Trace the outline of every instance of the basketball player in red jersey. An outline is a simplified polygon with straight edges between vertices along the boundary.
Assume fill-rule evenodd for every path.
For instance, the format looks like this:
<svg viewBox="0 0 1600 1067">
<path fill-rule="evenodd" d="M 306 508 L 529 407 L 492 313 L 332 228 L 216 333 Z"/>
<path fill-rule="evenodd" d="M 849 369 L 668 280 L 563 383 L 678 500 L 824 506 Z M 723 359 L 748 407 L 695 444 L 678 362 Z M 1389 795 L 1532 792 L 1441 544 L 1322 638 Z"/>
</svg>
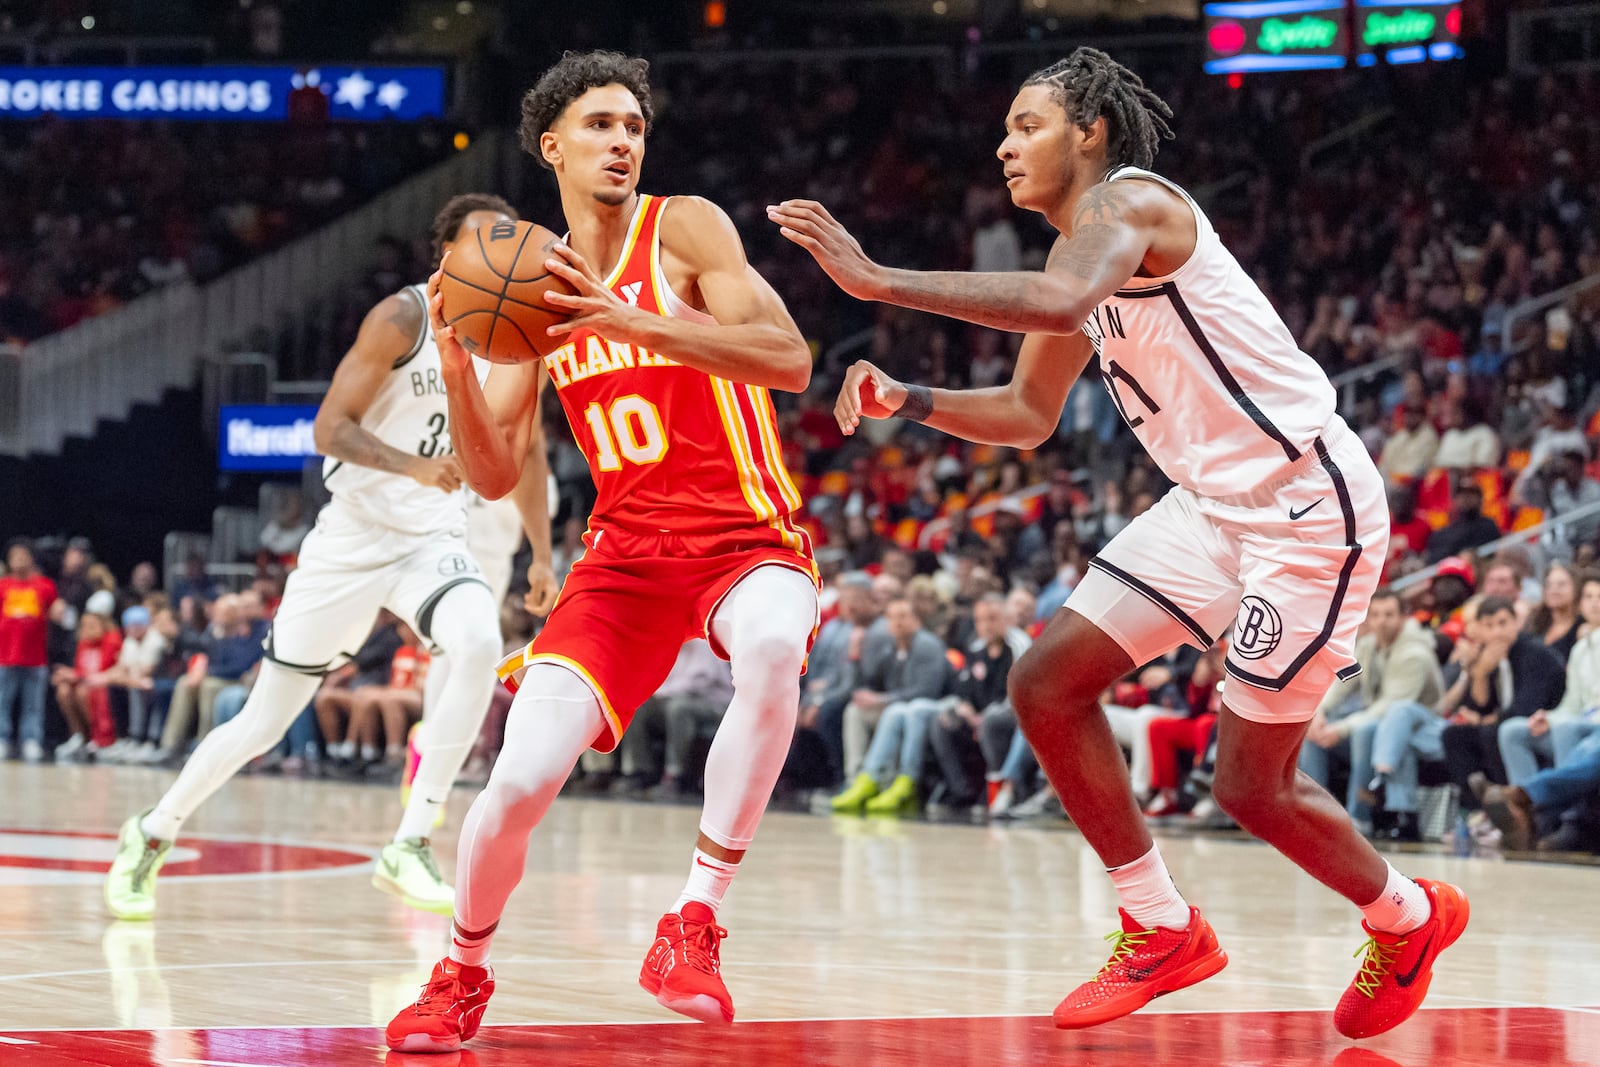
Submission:
<svg viewBox="0 0 1600 1067">
<path fill-rule="evenodd" d="M 790 519 L 800 500 L 785 470 L 768 389 L 803 390 L 810 379 L 811 353 L 779 297 L 748 264 L 735 229 L 723 211 L 700 198 L 644 196 L 636 190 L 653 109 L 645 61 L 608 52 L 568 53 L 522 101 L 522 143 L 556 174 L 569 233 L 547 265 L 577 292 L 547 299 L 570 317 L 551 331 L 566 342 L 539 362 L 498 369 L 480 390 L 465 352 L 444 323 L 435 275 L 431 304 L 459 457 L 473 489 L 494 498 L 515 488 L 543 377 L 550 377 L 599 492 L 584 541 L 589 550 L 572 569 L 546 626 L 529 647 L 502 664 L 501 675 L 517 692 L 494 773 L 466 818 L 461 837 L 452 946 L 417 1002 L 397 1015 L 386 1032 L 391 1049 L 451 1052 L 477 1031 L 493 985 L 487 949 L 508 898 L 523 874 L 530 836 L 586 747 L 612 751 L 637 708 L 664 681 L 685 639 L 705 636 L 732 664 L 735 693 L 706 761 L 704 809 L 686 888 L 657 926 L 639 981 L 665 1007 L 704 1021 L 732 1021 L 735 1009 L 720 974 L 717 909 L 749 845 L 787 754 L 798 708 L 800 676 L 817 620 L 816 574 L 807 537 Z"/>
<path fill-rule="evenodd" d="M 962 392 L 899 383 L 864 361 L 849 370 L 835 411 L 843 431 L 852 433 L 862 418 L 907 417 L 974 441 L 1034 448 L 1054 432 L 1072 382 L 1094 357 L 1120 413 L 1175 488 L 1123 530 L 1096 557 L 1060 613 L 1008 676 L 1018 722 L 1078 828 L 1105 864 L 1124 906 L 1111 960 L 1057 1006 L 1053 1019 L 1062 1029 L 1096 1026 L 1218 973 L 1228 960 L 1210 926 L 1178 891 L 1136 805 L 1128 772 L 1097 696 L 1119 677 L 1185 642 L 1204 649 L 1230 630 L 1215 772 L 1214 799 L 1243 826 L 1360 908 L 1368 937 L 1360 970 L 1334 1011 L 1335 1026 L 1348 1037 L 1370 1037 L 1402 1023 L 1422 1005 L 1438 955 L 1461 935 L 1470 916 L 1466 895 L 1448 883 L 1405 878 L 1360 835 L 1339 803 L 1296 767 L 1313 711 L 1329 688 L 1358 674 L 1353 645 L 1381 570 L 1390 528 L 1383 483 L 1368 453 L 1337 412 L 1334 389 L 1186 192 L 1149 169 L 1172 112 L 1134 73 L 1095 49 L 1082 48 L 1026 80 L 1013 102 L 998 153 L 1014 204 L 1041 213 L 1060 233 L 1043 271 L 977 274 L 896 270 L 876 265 L 820 204 L 795 200 L 769 209 L 769 216 L 849 294 L 1025 334 L 1012 383 Z"/>
</svg>

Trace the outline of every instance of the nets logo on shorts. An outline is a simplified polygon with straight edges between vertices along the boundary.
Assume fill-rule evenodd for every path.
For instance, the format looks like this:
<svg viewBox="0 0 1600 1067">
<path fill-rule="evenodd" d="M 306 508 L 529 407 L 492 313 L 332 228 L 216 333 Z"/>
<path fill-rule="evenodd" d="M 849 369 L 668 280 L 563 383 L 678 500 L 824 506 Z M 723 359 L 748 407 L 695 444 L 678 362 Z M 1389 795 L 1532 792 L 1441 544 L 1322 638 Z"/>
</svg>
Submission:
<svg viewBox="0 0 1600 1067">
<path fill-rule="evenodd" d="M 1242 599 L 1236 626 L 1232 654 L 1244 660 L 1257 660 L 1265 657 L 1277 648 L 1282 638 L 1283 626 L 1281 617 L 1276 609 L 1262 598 L 1255 596 L 1247 596 Z"/>
<path fill-rule="evenodd" d="M 473 560 L 465 556 L 459 555 L 449 555 L 440 560 L 438 564 L 438 571 L 442 576 L 449 577 L 460 575 L 477 573 L 480 569 Z"/>
</svg>

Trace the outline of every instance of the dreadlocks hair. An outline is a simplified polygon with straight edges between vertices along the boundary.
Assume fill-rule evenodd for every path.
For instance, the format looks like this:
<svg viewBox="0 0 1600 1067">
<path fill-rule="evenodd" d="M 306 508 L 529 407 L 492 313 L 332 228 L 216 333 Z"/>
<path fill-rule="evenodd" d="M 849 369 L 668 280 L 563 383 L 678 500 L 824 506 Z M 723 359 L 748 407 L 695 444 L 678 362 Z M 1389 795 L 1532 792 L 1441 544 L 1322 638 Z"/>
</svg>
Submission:
<svg viewBox="0 0 1600 1067">
<path fill-rule="evenodd" d="M 598 50 L 584 53 L 569 51 L 564 53 L 562 59 L 542 75 L 534 87 L 522 99 L 519 138 L 522 148 L 548 169 L 553 169 L 541 150 L 540 139 L 555 123 L 570 103 L 591 89 L 616 84 L 628 89 L 638 101 L 647 133 L 653 121 L 654 108 L 648 78 L 649 64 L 647 60 L 612 51 Z"/>
<path fill-rule="evenodd" d="M 1063 107 L 1070 121 L 1084 129 L 1103 116 L 1107 121 L 1107 159 L 1113 166 L 1130 165 L 1145 169 L 1152 165 L 1161 140 L 1174 138 L 1169 121 L 1173 116 L 1172 109 L 1133 72 L 1100 50 L 1081 46 L 1067 57 L 1027 77 L 1023 86 L 1045 85 L 1051 88 L 1053 99 Z"/>
<path fill-rule="evenodd" d="M 441 257 L 444 243 L 454 241 L 458 235 L 462 222 L 472 213 L 482 211 L 497 212 L 515 220 L 519 218 L 518 212 L 504 199 L 496 195 L 479 193 L 469 193 L 455 196 L 444 205 L 435 217 L 430 232 L 433 254 L 436 263 Z"/>
</svg>

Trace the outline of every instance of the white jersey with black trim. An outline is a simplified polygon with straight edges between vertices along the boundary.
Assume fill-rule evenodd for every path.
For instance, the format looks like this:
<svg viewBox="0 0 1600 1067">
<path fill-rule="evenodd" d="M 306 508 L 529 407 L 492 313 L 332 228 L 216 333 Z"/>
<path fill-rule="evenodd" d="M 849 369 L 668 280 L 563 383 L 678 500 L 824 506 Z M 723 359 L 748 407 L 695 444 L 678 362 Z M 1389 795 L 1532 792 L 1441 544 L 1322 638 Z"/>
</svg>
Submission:
<svg viewBox="0 0 1600 1067">
<path fill-rule="evenodd" d="M 358 425 L 387 445 L 401 451 L 430 458 L 446 455 L 452 450 L 448 406 L 438 350 L 425 315 L 410 351 L 398 358 L 375 392 Z M 323 467 L 324 482 L 336 505 L 361 520 L 401 532 L 419 535 L 466 530 L 467 488 L 448 493 L 421 484 L 409 477 L 327 458 Z M 425 309 L 425 287 L 414 284 L 401 292 Z M 491 364 L 472 356 L 480 384 L 486 379 Z"/>
<path fill-rule="evenodd" d="M 1336 394 L 1323 370 L 1299 348 L 1281 317 L 1221 241 L 1205 214 L 1186 192 L 1167 179 L 1136 167 L 1114 169 L 1106 181 L 1150 180 L 1175 191 L 1192 208 L 1196 222 L 1196 248 L 1184 264 L 1166 277 L 1134 277 L 1094 311 L 1083 327 L 1099 356 L 1103 382 L 1130 427 L 1168 479 L 1206 497 L 1227 497 L 1250 491 L 1300 458 L 1336 416 Z"/>
</svg>

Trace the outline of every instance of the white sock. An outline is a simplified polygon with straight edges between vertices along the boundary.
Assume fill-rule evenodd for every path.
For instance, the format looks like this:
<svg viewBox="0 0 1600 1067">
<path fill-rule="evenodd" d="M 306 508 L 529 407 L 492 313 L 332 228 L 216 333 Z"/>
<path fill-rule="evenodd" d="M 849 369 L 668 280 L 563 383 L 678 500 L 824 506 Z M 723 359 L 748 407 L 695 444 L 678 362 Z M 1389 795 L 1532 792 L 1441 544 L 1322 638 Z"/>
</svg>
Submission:
<svg viewBox="0 0 1600 1067">
<path fill-rule="evenodd" d="M 458 922 L 453 922 L 451 945 L 449 952 L 449 958 L 462 965 L 480 967 L 486 966 L 491 942 L 498 922 L 483 930 L 470 933 L 464 932 Z"/>
<path fill-rule="evenodd" d="M 140 828 L 146 836 L 164 842 L 173 842 L 183 822 L 183 817 L 159 806 L 141 819 Z"/>
<path fill-rule="evenodd" d="M 681 914 L 684 905 L 692 900 L 707 905 L 715 915 L 740 865 L 714 858 L 697 848 L 694 853 L 690 874 L 684 889 L 672 910 Z"/>
<path fill-rule="evenodd" d="M 337 742 L 329 746 L 329 754 L 331 758 L 348 760 L 353 758 L 355 754 L 355 743 L 348 739 L 342 742 Z"/>
<path fill-rule="evenodd" d="M 1108 870 L 1126 912 L 1145 928 L 1159 927 L 1181 931 L 1190 924 L 1190 908 L 1177 889 L 1156 846 L 1152 846 L 1149 852 L 1133 862 Z"/>
<path fill-rule="evenodd" d="M 1404 933 L 1417 929 L 1427 922 L 1432 912 L 1432 906 L 1425 890 L 1414 881 L 1402 875 L 1386 861 L 1388 875 L 1385 887 L 1376 900 L 1360 909 L 1368 926 L 1377 931 L 1392 933 Z"/>
<path fill-rule="evenodd" d="M 379 748 L 374 744 L 362 744 L 360 747 L 361 758 L 367 762 L 376 762 L 379 758 Z"/>
<path fill-rule="evenodd" d="M 427 838 L 431 836 L 437 816 L 448 796 L 449 786 L 435 793 L 428 792 L 414 781 L 411 794 L 402 819 L 392 840 L 397 843 L 414 838 Z"/>
</svg>

